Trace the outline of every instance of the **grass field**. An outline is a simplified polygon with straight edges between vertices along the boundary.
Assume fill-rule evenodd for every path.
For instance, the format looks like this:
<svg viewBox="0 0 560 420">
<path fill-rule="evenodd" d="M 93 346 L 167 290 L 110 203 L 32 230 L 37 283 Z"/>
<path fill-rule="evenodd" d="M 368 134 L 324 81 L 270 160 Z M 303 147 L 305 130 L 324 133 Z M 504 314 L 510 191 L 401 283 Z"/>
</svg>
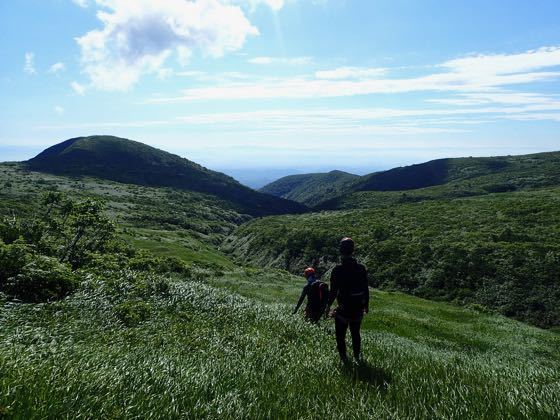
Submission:
<svg viewBox="0 0 560 420">
<path fill-rule="evenodd" d="M 399 294 L 374 291 L 372 295 L 371 313 L 366 319 L 363 332 L 365 364 L 342 368 L 334 348 L 333 326 L 330 320 L 315 326 L 289 314 L 303 281 L 284 272 L 247 269 L 222 274 L 204 270 L 189 278 L 153 279 L 153 284 L 164 281 L 169 287 L 139 287 L 133 272 L 127 274 L 128 284 L 111 285 L 101 276 L 82 286 L 80 291 L 61 302 L 36 305 L 17 305 L 0 302 L 0 413 L 9 418 L 177 418 L 349 418 L 559 418 L 558 396 L 560 392 L 560 335 L 511 320 Z"/>
</svg>

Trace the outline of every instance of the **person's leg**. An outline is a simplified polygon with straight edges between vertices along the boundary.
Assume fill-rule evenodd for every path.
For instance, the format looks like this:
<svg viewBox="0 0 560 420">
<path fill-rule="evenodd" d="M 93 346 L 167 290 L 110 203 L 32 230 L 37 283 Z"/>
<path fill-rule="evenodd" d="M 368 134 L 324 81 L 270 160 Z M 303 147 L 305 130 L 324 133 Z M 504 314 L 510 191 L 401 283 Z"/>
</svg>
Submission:
<svg viewBox="0 0 560 420">
<path fill-rule="evenodd" d="M 346 345 L 345 338 L 348 327 L 348 323 L 343 320 L 337 316 L 335 319 L 335 329 L 336 337 L 337 349 L 342 360 L 345 361 L 347 360 Z"/>
<path fill-rule="evenodd" d="M 361 341 L 360 330 L 362 319 L 358 319 L 360 320 L 350 322 L 349 324 L 352 340 L 353 353 L 356 360 L 359 360 L 360 356 L 361 348 Z"/>
</svg>

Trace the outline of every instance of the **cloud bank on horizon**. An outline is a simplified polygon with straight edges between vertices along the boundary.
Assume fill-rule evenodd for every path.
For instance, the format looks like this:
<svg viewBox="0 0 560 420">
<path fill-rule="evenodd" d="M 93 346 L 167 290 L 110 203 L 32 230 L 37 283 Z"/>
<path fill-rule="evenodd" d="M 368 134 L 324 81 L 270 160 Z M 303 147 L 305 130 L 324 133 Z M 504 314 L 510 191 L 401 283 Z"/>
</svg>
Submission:
<svg viewBox="0 0 560 420">
<path fill-rule="evenodd" d="M 557 134 L 560 122 L 560 23 L 560 5 L 551 0 L 538 5 L 522 0 L 508 9 L 477 0 L 464 9 L 457 5 L 432 7 L 415 1 L 271 0 L 47 0 L 31 12 L 25 2 L 2 8 L 7 30 L 20 35 L 18 43 L 0 41 L 5 55 L 18 64 L 2 69 L 3 100 L 12 105 L 1 117 L 0 146 L 48 145 L 68 137 L 96 133 L 110 133 L 144 141 L 156 146 L 178 151 L 211 166 L 286 165 L 304 153 L 316 155 L 311 165 L 334 166 L 342 159 L 340 166 L 379 164 L 385 156 L 391 163 L 403 163 L 440 156 L 529 152 L 560 149 Z M 18 32 L 18 20 L 38 26 L 39 37 Z M 48 23 L 69 26 L 47 36 Z"/>
</svg>

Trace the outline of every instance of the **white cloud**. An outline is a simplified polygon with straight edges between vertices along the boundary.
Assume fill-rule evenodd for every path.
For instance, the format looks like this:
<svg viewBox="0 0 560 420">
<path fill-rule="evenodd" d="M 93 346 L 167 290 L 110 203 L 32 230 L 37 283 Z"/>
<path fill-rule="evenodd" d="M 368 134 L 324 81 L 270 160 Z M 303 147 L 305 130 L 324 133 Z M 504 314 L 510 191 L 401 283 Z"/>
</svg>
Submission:
<svg viewBox="0 0 560 420">
<path fill-rule="evenodd" d="M 458 106 L 468 106 L 481 105 L 493 103 L 495 104 L 514 105 L 524 104 L 528 105 L 533 104 L 543 104 L 558 103 L 559 98 L 548 95 L 530 93 L 503 91 L 497 92 L 488 92 L 466 93 L 457 95 L 451 98 L 435 99 L 428 99 L 427 102 Z"/>
<path fill-rule="evenodd" d="M 341 67 L 333 70 L 319 71 L 314 74 L 317 79 L 339 80 L 348 79 L 365 79 L 369 78 L 382 76 L 386 73 L 386 69 L 382 68 L 374 68 L 352 67 Z"/>
<path fill-rule="evenodd" d="M 57 62 L 50 67 L 48 71 L 50 73 L 56 74 L 58 73 L 66 70 L 66 67 L 64 63 L 62 62 Z"/>
<path fill-rule="evenodd" d="M 72 0 L 72 2 L 80 7 L 85 8 L 89 7 L 89 0 Z"/>
<path fill-rule="evenodd" d="M 269 7 L 274 11 L 280 10 L 285 4 L 285 0 L 229 0 L 230 3 L 236 4 L 247 7 L 247 6 L 253 11 L 260 5 L 264 5 Z"/>
<path fill-rule="evenodd" d="M 167 79 L 171 77 L 175 74 L 173 70 L 174 69 L 168 68 L 160 68 L 162 69 L 158 69 L 156 74 L 158 79 L 163 80 Z"/>
<path fill-rule="evenodd" d="M 288 65 L 306 65 L 312 63 L 313 59 L 310 57 L 269 57 L 263 56 L 265 57 L 255 57 L 247 60 L 250 64 L 263 65 L 279 64 Z"/>
<path fill-rule="evenodd" d="M 179 96 L 150 100 L 145 102 L 172 102 L 177 101 L 234 99 L 311 98 L 342 97 L 361 95 L 418 92 L 456 92 L 460 93 L 493 92 L 508 86 L 555 80 L 560 78 L 560 71 L 556 70 L 560 63 L 560 47 L 547 47 L 518 54 L 502 55 L 479 55 L 445 62 L 437 67 L 448 70 L 421 76 L 402 78 L 392 78 L 382 77 L 382 72 L 371 70 L 370 76 L 366 76 L 367 70 L 354 68 L 346 68 L 320 72 L 312 76 L 282 79 L 274 81 L 261 81 L 250 83 L 233 83 L 216 86 L 198 87 L 185 90 Z"/>
<path fill-rule="evenodd" d="M 34 62 L 35 56 L 36 55 L 32 52 L 26 52 L 25 55 L 25 62 L 24 67 L 23 69 L 26 74 L 33 75 L 37 73 Z"/>
<path fill-rule="evenodd" d="M 222 132 L 237 130 L 248 131 L 265 129 L 271 132 L 298 131 L 326 131 L 333 130 L 360 133 L 366 132 L 374 133 L 377 127 L 411 127 L 416 129 L 446 131 L 462 131 L 452 126 L 469 126 L 507 119 L 524 121 L 537 120 L 559 121 L 560 117 L 560 99 L 546 97 L 540 102 L 517 105 L 449 108 L 424 108 L 410 109 L 388 108 L 316 109 L 285 109 L 239 112 L 196 114 L 177 118 L 190 126 L 206 126 Z M 398 133 L 407 131 L 403 129 Z"/>
<path fill-rule="evenodd" d="M 55 113 L 59 115 L 63 115 L 65 113 L 65 109 L 62 107 L 58 105 L 54 107 L 54 109 Z"/>
<path fill-rule="evenodd" d="M 93 30 L 76 39 L 81 49 L 81 60 L 84 73 L 88 75 L 94 87 L 101 90 L 126 90 L 133 86 L 145 74 L 156 73 L 163 68 L 170 56 L 175 55 L 179 63 L 183 65 L 187 64 L 190 56 L 196 49 L 206 56 L 218 57 L 241 48 L 249 36 L 258 35 L 258 30 L 250 22 L 241 8 L 225 0 L 168 0 L 160 2 L 149 0 L 94 0 L 101 10 L 96 14 L 104 26 L 101 30 Z"/>
<path fill-rule="evenodd" d="M 70 83 L 70 86 L 75 93 L 81 96 L 83 96 L 85 93 L 87 89 L 86 87 L 82 85 L 75 81 L 74 81 Z"/>
<path fill-rule="evenodd" d="M 271 8 L 271 9 L 276 11 L 279 10 L 284 6 L 285 2 L 284 0 L 253 0 L 254 3 L 261 3 L 265 4 Z"/>
<path fill-rule="evenodd" d="M 560 46 L 552 46 L 550 47 L 544 47 L 516 54 L 494 54 L 484 55 L 480 54 L 456 59 L 445 62 L 440 66 L 448 68 L 454 72 L 476 76 L 497 75 L 511 75 L 509 74 L 532 72 L 547 67 L 560 66 Z"/>
</svg>

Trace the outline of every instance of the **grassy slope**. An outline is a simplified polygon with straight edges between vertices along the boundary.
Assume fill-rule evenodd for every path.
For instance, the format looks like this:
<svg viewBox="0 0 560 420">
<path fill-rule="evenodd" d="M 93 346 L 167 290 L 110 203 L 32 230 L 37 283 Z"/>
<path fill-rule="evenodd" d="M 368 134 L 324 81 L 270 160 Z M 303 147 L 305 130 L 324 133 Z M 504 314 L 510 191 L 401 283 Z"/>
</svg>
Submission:
<svg viewBox="0 0 560 420">
<path fill-rule="evenodd" d="M 260 189 L 259 191 L 299 202 L 308 206 L 314 206 L 325 200 L 325 197 L 329 197 L 338 196 L 344 193 L 346 189 L 358 180 L 359 176 L 340 171 L 332 171 L 328 173 L 318 173 L 295 175 L 284 177 L 269 184 Z"/>
<path fill-rule="evenodd" d="M 170 295 L 145 299 L 151 310 L 148 319 L 134 327 L 125 327 L 114 314 L 119 298 L 104 294 L 103 287 L 91 285 L 65 301 L 46 305 L 0 305 L 0 411 L 17 418 L 103 417 L 152 418 L 186 417 L 255 418 L 493 418 L 557 418 L 560 414 L 557 398 L 560 388 L 560 336 L 503 318 L 481 314 L 396 293 L 373 292 L 372 314 L 365 319 L 363 337 L 365 365 L 342 369 L 337 362 L 331 321 L 315 326 L 289 314 L 302 280 L 276 271 L 239 270 L 219 277 L 206 274 L 203 280 L 173 281 Z"/>
</svg>

